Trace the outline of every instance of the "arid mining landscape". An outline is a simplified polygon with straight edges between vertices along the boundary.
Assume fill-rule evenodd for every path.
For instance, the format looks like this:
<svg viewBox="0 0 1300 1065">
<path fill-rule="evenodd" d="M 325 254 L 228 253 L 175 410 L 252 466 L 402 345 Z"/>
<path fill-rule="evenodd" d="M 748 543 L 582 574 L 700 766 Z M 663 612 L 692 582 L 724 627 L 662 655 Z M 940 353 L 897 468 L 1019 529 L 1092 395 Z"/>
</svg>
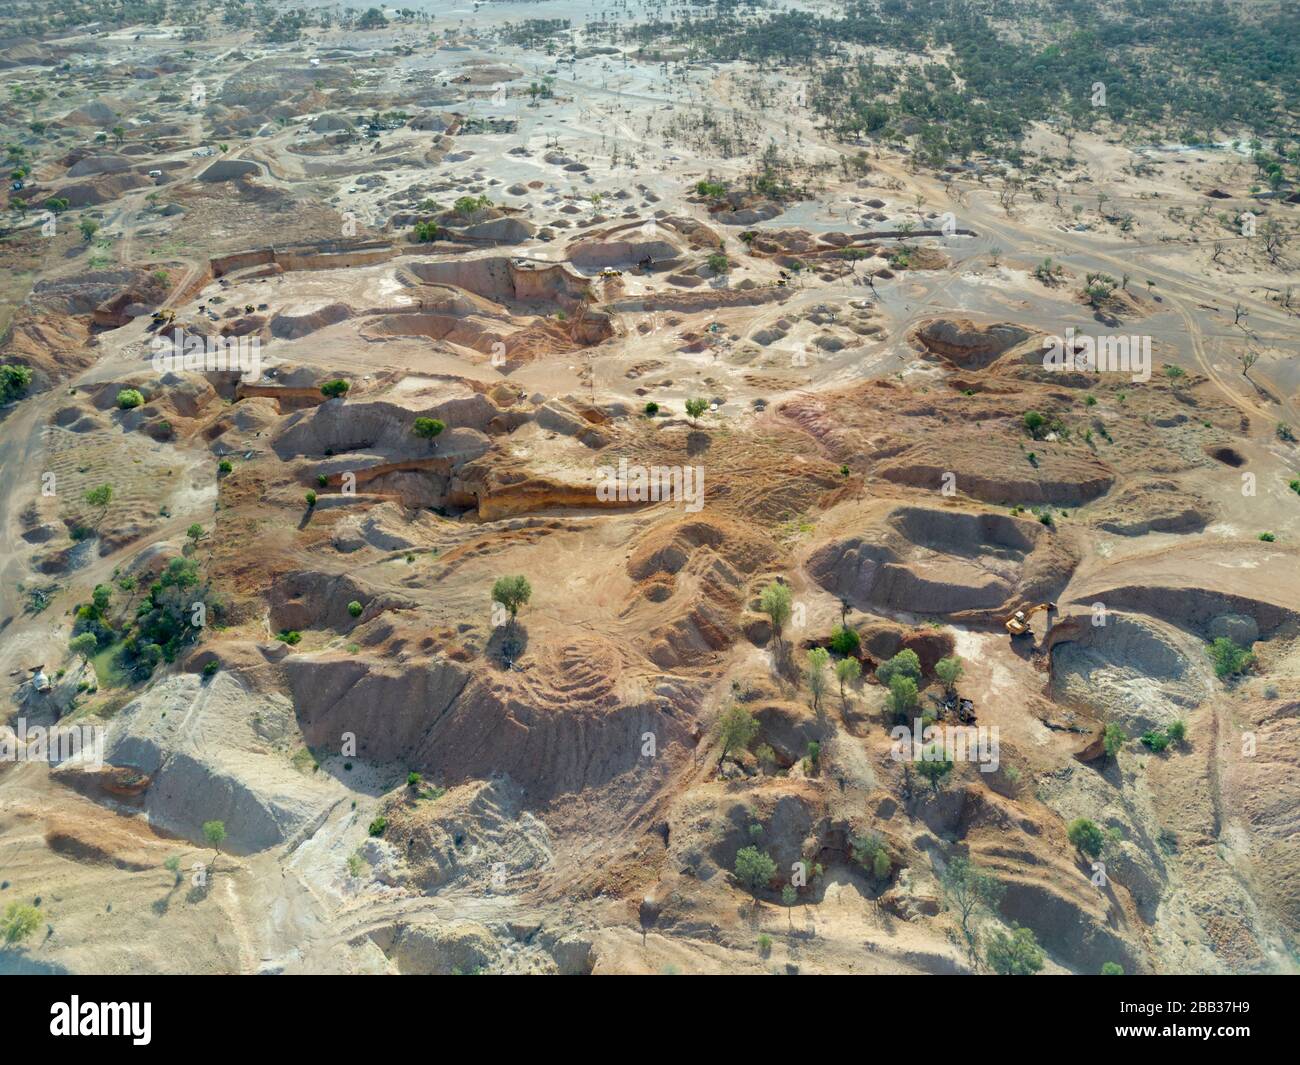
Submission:
<svg viewBox="0 0 1300 1065">
<path fill-rule="evenodd" d="M 1288 3 L 899 0 L 461 0 L 403 8 L 203 0 L 13 0 L 0 6 L 0 135 L 7 162 L 0 231 L 0 974 L 1294 974 L 1300 971 L 1300 206 L 1300 10 Z"/>
</svg>

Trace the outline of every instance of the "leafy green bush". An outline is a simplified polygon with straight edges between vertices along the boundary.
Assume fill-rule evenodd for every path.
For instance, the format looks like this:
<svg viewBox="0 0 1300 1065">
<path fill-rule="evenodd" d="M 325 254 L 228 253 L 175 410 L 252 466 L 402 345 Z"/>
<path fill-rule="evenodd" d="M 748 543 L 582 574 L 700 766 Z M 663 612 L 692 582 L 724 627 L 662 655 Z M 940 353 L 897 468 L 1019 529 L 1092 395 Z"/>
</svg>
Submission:
<svg viewBox="0 0 1300 1065">
<path fill-rule="evenodd" d="M 324 383 L 320 387 L 321 393 L 327 398 L 337 398 L 346 394 L 349 390 L 350 386 L 347 381 L 340 379 L 334 379 Z"/>
<path fill-rule="evenodd" d="M 1254 654 L 1248 650 L 1240 647 L 1228 637 L 1218 637 L 1209 645 L 1208 652 L 1213 661 L 1216 675 L 1222 680 L 1243 673 L 1255 660 Z"/>
<path fill-rule="evenodd" d="M 830 639 L 830 649 L 835 653 L 842 656 L 855 655 L 859 650 L 861 641 L 859 636 L 855 630 L 845 627 L 838 627 L 833 632 Z"/>
<path fill-rule="evenodd" d="M 1032 930 L 1013 924 L 1009 934 L 999 929 L 989 934 L 986 958 L 990 968 L 999 975 L 1032 975 L 1043 969 L 1044 957 Z"/>
<path fill-rule="evenodd" d="M 1149 730 L 1140 737 L 1140 742 L 1149 749 L 1157 753 L 1163 752 L 1169 745 L 1169 738 L 1163 731 L 1157 730 Z"/>
<path fill-rule="evenodd" d="M 1100 855 L 1105 841 L 1104 833 L 1095 823 L 1088 819 L 1080 818 L 1069 823 L 1067 834 L 1071 844 L 1090 857 L 1095 858 Z"/>
<path fill-rule="evenodd" d="M 6 364 L 0 367 L 0 403 L 7 403 L 21 397 L 26 391 L 32 381 L 32 371 L 29 367 L 15 364 Z"/>
<path fill-rule="evenodd" d="M 350 601 L 347 607 L 350 616 L 354 618 L 359 617 L 363 611 L 363 605 L 358 601 Z"/>
<path fill-rule="evenodd" d="M 735 874 L 740 883 L 753 894 L 762 890 L 776 874 L 776 864 L 770 856 L 753 846 L 742 848 L 737 852 L 734 869 Z"/>
<path fill-rule="evenodd" d="M 911 679 L 915 682 L 921 679 L 921 669 L 919 659 L 915 652 L 910 649 L 904 649 L 879 666 L 876 671 L 876 676 L 882 684 L 891 685 L 893 678 L 897 675 L 902 675 Z"/>
<path fill-rule="evenodd" d="M 145 402 L 144 397 L 140 391 L 132 388 L 120 389 L 116 397 L 116 402 L 119 409 L 128 410 L 141 406 Z"/>
<path fill-rule="evenodd" d="M 385 816 L 379 815 L 371 821 L 368 827 L 368 834 L 372 837 L 377 837 L 382 836 L 388 825 L 388 821 Z"/>
</svg>

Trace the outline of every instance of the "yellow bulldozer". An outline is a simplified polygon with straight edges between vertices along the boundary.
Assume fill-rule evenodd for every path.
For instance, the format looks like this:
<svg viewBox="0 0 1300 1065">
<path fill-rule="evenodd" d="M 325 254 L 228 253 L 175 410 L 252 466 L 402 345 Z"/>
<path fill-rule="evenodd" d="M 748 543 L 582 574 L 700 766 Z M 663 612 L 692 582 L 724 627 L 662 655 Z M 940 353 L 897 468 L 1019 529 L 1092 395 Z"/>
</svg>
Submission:
<svg viewBox="0 0 1300 1065">
<path fill-rule="evenodd" d="M 1046 610 L 1049 614 L 1056 611 L 1056 604 L 1052 602 L 1044 602 L 1035 604 L 1016 611 L 1005 622 L 1006 629 L 1014 638 L 1031 633 L 1030 620 L 1036 613 Z"/>
</svg>

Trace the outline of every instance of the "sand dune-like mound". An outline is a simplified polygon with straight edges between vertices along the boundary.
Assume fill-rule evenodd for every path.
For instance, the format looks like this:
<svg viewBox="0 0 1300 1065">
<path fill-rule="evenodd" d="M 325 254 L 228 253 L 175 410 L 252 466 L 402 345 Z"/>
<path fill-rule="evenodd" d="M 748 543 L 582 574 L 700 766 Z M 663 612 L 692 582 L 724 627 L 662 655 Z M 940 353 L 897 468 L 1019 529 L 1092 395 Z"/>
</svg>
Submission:
<svg viewBox="0 0 1300 1065">
<path fill-rule="evenodd" d="M 430 455 L 429 444 L 414 437 L 412 428 L 416 417 L 436 418 L 451 428 L 470 428 L 483 432 L 500 411 L 486 396 L 466 386 L 452 384 L 440 390 L 440 398 L 426 403 L 422 397 L 408 396 L 417 405 L 406 406 L 393 400 L 333 400 L 310 409 L 296 412 L 288 417 L 272 445 L 283 460 L 298 455 L 322 455 L 327 451 L 335 453 L 366 451 L 407 454 L 415 457 L 422 448 Z M 440 453 L 447 454 L 439 443 Z"/>
<path fill-rule="evenodd" d="M 979 325 L 967 319 L 937 319 L 916 328 L 912 338 L 926 350 L 963 370 L 977 370 L 985 368 L 1004 354 L 1028 340 L 1033 334 L 1025 328 L 1009 324 Z"/>
<path fill-rule="evenodd" d="M 278 339 L 292 340 L 307 336 L 319 330 L 346 320 L 354 314 L 348 305 L 341 302 L 331 302 L 310 308 L 289 308 L 275 314 L 270 321 L 270 331 L 272 336 Z"/>
<path fill-rule="evenodd" d="M 251 853 L 286 841 L 311 823 L 345 793 L 326 776 L 301 774 L 290 761 L 301 744 L 290 704 L 283 696 L 258 694 L 230 673 L 221 672 L 205 682 L 192 673 L 168 677 L 131 702 L 109 723 L 104 754 L 109 766 L 131 769 L 150 780 L 139 801 L 152 825 L 198 842 L 203 840 L 202 822 L 223 819 L 228 831 L 225 847 L 237 853 Z M 85 771 L 83 759 L 67 761 L 57 770 L 71 779 Z"/>
<path fill-rule="evenodd" d="M 1151 619 L 1110 611 L 1104 625 L 1080 624 L 1076 638 L 1054 643 L 1051 654 L 1051 689 L 1053 698 L 1061 704 L 1081 707 L 1102 721 L 1121 723 L 1130 735 L 1138 735 L 1154 727 L 1162 727 L 1194 710 L 1210 692 L 1212 676 L 1202 643 L 1177 630 Z"/>
<path fill-rule="evenodd" d="M 1093 602 L 1103 602 L 1110 609 L 1149 615 L 1195 631 L 1207 639 L 1220 634 L 1215 627 L 1216 620 L 1232 614 L 1252 618 L 1259 633 L 1266 638 L 1276 634 L 1293 634 L 1300 625 L 1300 606 L 1293 593 L 1294 584 L 1287 576 L 1300 571 L 1300 558 L 1294 548 L 1254 541 L 1197 542 L 1131 557 L 1090 574 L 1068 589 L 1069 600 L 1086 608 Z"/>
<path fill-rule="evenodd" d="M 1050 598 L 1048 593 L 1065 581 L 1076 560 L 1070 550 L 1040 524 L 1006 515 L 900 507 L 873 520 L 860 534 L 836 540 L 812 553 L 805 568 L 823 588 L 864 608 L 874 607 L 964 619 L 998 618 L 1019 602 Z"/>
</svg>

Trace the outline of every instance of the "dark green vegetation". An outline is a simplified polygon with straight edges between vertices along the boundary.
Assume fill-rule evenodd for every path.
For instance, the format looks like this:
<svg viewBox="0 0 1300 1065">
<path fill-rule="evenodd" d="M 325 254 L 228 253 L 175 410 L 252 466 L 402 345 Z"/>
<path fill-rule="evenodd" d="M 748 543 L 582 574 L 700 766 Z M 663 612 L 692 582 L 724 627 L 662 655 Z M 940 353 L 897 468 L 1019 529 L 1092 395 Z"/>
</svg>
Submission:
<svg viewBox="0 0 1300 1065">
<path fill-rule="evenodd" d="M 772 66 L 798 66 L 813 71 L 810 104 L 843 139 L 874 138 L 892 142 L 914 136 L 919 159 L 936 167 L 988 153 L 1019 162 L 1018 144 L 1032 121 L 1053 120 L 1065 131 L 1090 128 L 1103 118 L 1188 143 L 1206 142 L 1217 131 L 1272 135 L 1293 126 L 1284 116 L 1300 107 L 1300 9 L 1294 5 L 1229 5 L 1213 0 L 1136 0 L 1095 4 L 1081 0 L 1020 0 L 994 5 L 958 0 L 850 0 L 839 18 L 798 11 L 754 14 L 754 7 L 721 0 L 698 17 L 674 23 L 653 22 L 628 29 L 627 37 L 649 52 L 672 40 L 714 60 L 746 59 Z M 894 48 L 912 54 L 952 51 L 950 63 L 876 65 L 850 53 L 861 46 Z M 1093 86 L 1105 84 L 1105 106 L 1093 106 Z"/>
</svg>

